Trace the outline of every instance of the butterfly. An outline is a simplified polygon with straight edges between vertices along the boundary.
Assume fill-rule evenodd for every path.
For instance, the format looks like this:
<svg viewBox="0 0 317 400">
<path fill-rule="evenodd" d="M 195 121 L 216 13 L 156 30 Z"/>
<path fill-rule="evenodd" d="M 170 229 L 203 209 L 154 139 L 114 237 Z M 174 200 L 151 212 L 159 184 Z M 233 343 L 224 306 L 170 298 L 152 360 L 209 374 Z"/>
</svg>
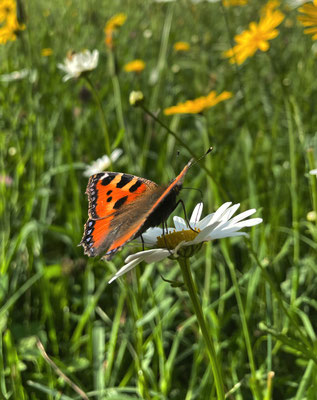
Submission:
<svg viewBox="0 0 317 400">
<path fill-rule="evenodd" d="M 84 228 L 84 233 L 80 244 L 84 249 L 84 253 L 91 257 L 104 254 L 103 258 L 109 260 L 127 243 L 140 236 L 149 228 L 164 223 L 177 205 L 176 198 L 182 186 L 185 176 L 194 160 L 190 160 L 177 177 L 170 182 L 168 186 L 161 186 L 147 179 L 128 174 L 115 172 L 103 172 L 92 175 L 89 179 L 86 191 L 88 198 L 88 219 Z"/>
</svg>

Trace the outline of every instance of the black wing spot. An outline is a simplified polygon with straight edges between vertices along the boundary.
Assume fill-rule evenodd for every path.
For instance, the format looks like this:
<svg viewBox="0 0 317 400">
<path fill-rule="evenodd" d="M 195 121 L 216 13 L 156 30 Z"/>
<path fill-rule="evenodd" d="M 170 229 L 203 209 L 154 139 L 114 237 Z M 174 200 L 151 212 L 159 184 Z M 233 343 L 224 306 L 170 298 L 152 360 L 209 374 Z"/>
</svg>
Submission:
<svg viewBox="0 0 317 400">
<path fill-rule="evenodd" d="M 130 187 L 129 190 L 130 192 L 134 192 L 142 185 L 142 181 L 140 180 L 138 180 L 135 184 Z"/>
<path fill-rule="evenodd" d="M 111 195 L 107 200 L 107 202 L 111 202 L 112 198 Z"/>
<path fill-rule="evenodd" d="M 109 190 L 107 193 L 107 195 L 110 195 L 112 192 L 112 190 Z"/>
<path fill-rule="evenodd" d="M 111 174 L 113 175 L 109 175 L 103 179 L 102 180 L 101 184 L 104 186 L 106 186 L 115 178 L 115 174 Z"/>
<path fill-rule="evenodd" d="M 118 188 L 122 188 L 130 182 L 133 178 L 134 177 L 124 174 L 123 174 L 120 181 L 117 183 L 116 187 Z"/>
<path fill-rule="evenodd" d="M 118 209 L 125 203 L 128 198 L 128 196 L 125 196 L 123 197 L 116 201 L 116 202 L 113 207 L 113 208 L 117 210 Z"/>
</svg>

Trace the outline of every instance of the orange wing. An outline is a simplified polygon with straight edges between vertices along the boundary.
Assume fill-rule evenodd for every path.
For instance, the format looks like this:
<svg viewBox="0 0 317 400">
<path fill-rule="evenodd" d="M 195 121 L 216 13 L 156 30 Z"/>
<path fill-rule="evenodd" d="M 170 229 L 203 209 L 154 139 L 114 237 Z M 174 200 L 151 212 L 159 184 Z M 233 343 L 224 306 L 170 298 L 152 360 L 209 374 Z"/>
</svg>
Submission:
<svg viewBox="0 0 317 400">
<path fill-rule="evenodd" d="M 128 174 L 113 172 L 105 172 L 96 174 L 90 177 L 86 191 L 89 203 L 88 212 L 89 218 L 85 225 L 83 237 L 80 243 L 84 248 L 86 254 L 90 256 L 94 256 L 106 251 L 113 241 L 119 235 L 124 231 L 129 232 L 129 227 L 138 216 L 138 212 L 132 212 L 141 196 L 149 195 L 157 189 L 158 185 L 151 181 Z"/>
<path fill-rule="evenodd" d="M 128 242 L 140 235 L 151 226 L 155 226 L 166 220 L 175 207 L 176 203 L 176 197 L 182 185 L 186 172 L 191 164 L 191 160 L 167 188 L 161 187 L 151 181 L 131 175 L 120 173 L 110 172 L 100 173 L 90 177 L 86 192 L 89 200 L 89 218 L 85 226 L 84 234 L 81 242 L 87 255 L 94 256 L 105 252 L 105 258 L 109 260 L 120 249 Z"/>
<path fill-rule="evenodd" d="M 95 220 L 112 216 L 121 208 L 123 204 L 128 204 L 134 201 L 138 197 L 147 191 L 156 188 L 158 185 L 151 181 L 128 174 L 113 172 L 97 173 L 90 177 L 87 187 L 86 192 L 88 195 L 89 207 L 88 214 L 90 218 Z"/>
</svg>

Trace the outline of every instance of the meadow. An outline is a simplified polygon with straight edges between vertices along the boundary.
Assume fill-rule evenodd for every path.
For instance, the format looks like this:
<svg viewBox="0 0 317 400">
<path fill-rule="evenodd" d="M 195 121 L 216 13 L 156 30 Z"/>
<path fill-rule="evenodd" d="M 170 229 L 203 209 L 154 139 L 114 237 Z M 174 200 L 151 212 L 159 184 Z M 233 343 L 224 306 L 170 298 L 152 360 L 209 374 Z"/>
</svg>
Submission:
<svg viewBox="0 0 317 400">
<path fill-rule="evenodd" d="M 317 176 L 309 172 L 317 168 L 317 101 L 316 58 L 317 2 L 233 0 L 211 2 L 182 0 L 174 1 L 26 1 L 0 0 L 0 400 L 142 399 L 151 400 L 232 399 L 243 400 L 317 400 Z M 252 209 L 257 222 L 238 226 L 249 236 L 215 235 L 196 245 L 180 244 L 166 253 L 166 240 L 155 244 L 160 260 L 141 258 L 135 268 L 108 284 L 112 276 L 143 248 L 141 242 L 131 241 L 109 261 L 85 255 L 80 243 L 88 216 L 87 186 L 89 175 L 105 170 L 133 174 L 165 186 L 180 173 L 191 158 L 199 159 L 211 145 L 213 150 L 188 170 L 178 198 L 182 199 L 189 219 L 197 204 L 203 202 L 202 218 L 213 213 L 225 203 L 241 204 L 235 215 Z M 181 222 L 185 212 L 180 204 L 166 222 L 169 227 Z M 94 60 L 74 66 L 78 53 L 97 50 Z M 116 151 L 118 155 L 110 162 L 106 157 L 95 166 L 95 161 Z"/>
</svg>

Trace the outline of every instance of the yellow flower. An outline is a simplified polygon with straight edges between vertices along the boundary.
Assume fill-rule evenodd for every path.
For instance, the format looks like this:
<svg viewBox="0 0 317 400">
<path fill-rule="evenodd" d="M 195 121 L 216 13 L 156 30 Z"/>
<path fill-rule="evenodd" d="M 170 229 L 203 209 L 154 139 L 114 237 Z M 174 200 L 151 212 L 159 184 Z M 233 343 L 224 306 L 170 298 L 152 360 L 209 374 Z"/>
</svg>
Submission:
<svg viewBox="0 0 317 400">
<path fill-rule="evenodd" d="M 4 44 L 8 42 L 8 41 L 12 41 L 16 40 L 16 35 L 12 31 L 10 28 L 9 30 L 7 26 L 3 26 L 5 27 L 0 28 L 0 44 Z"/>
<path fill-rule="evenodd" d="M 167 108 L 163 111 L 165 115 L 181 114 L 194 114 L 202 112 L 205 109 L 212 107 L 218 103 L 232 97 L 232 93 L 227 91 L 222 92 L 221 94 L 217 96 L 215 91 L 211 91 L 208 95 L 197 98 L 193 100 L 189 100 L 183 103 L 179 103 L 178 105 Z"/>
<path fill-rule="evenodd" d="M 307 15 L 299 16 L 298 19 L 302 24 L 305 27 L 309 27 L 304 30 L 304 34 L 309 34 L 313 35 L 311 40 L 317 40 L 317 0 L 314 0 L 313 4 L 304 4 L 303 6 L 299 8 L 299 12 L 300 12 Z"/>
<path fill-rule="evenodd" d="M 237 43 L 235 46 L 224 53 L 224 57 L 230 58 L 230 62 L 233 63 L 241 64 L 249 57 L 253 56 L 257 50 L 266 51 L 270 48 L 268 41 L 273 39 L 278 36 L 279 32 L 276 28 L 284 20 L 284 14 L 279 11 L 273 9 L 277 6 L 275 2 L 269 1 L 262 11 L 262 15 L 259 23 L 251 22 L 248 29 L 237 35 L 234 38 Z"/>
<path fill-rule="evenodd" d="M 112 31 L 121 26 L 124 24 L 127 18 L 126 14 L 122 13 L 120 13 L 115 15 L 108 20 L 104 29 L 104 32 L 107 33 L 107 31 Z"/>
<path fill-rule="evenodd" d="M 16 33 L 20 30 L 21 30 L 25 29 L 25 25 L 23 25 L 19 24 L 16 18 L 10 20 L 4 25 L 0 28 L 0 44 L 4 44 L 8 42 L 9 41 L 13 41 L 17 39 Z"/>
<path fill-rule="evenodd" d="M 16 4 L 14 0 L 0 0 L 0 22 L 6 21 L 8 17 L 12 15 L 16 15 Z"/>
<path fill-rule="evenodd" d="M 140 72 L 145 68 L 145 64 L 143 60 L 139 59 L 136 59 L 124 65 L 124 67 L 123 67 L 126 72 Z"/>
<path fill-rule="evenodd" d="M 235 6 L 246 5 L 248 2 L 248 0 L 221 0 L 223 1 L 223 5 L 226 7 Z"/>
<path fill-rule="evenodd" d="M 188 51 L 190 48 L 190 44 L 188 42 L 180 41 L 178 42 L 176 42 L 173 47 L 175 51 Z"/>
<path fill-rule="evenodd" d="M 16 33 L 20 30 L 25 29 L 25 25 L 19 23 L 17 19 L 16 8 L 16 4 L 14 0 L 0 0 L 0 21 L 1 25 L 0 30 L 0 44 L 4 44 L 9 41 L 13 41 L 16 40 Z"/>
<path fill-rule="evenodd" d="M 47 57 L 52 55 L 53 54 L 53 50 L 50 48 L 44 48 L 41 50 L 41 54 L 43 57 Z"/>
<path fill-rule="evenodd" d="M 262 14 L 266 14 L 267 12 L 274 11 L 280 5 L 280 1 L 278 0 L 270 0 L 262 7 L 261 12 Z"/>
<path fill-rule="evenodd" d="M 105 42 L 108 48 L 112 49 L 113 47 L 113 33 L 116 29 L 124 24 L 126 20 L 127 16 L 123 13 L 119 13 L 110 18 L 107 22 L 104 29 L 105 35 L 106 35 Z"/>
</svg>

